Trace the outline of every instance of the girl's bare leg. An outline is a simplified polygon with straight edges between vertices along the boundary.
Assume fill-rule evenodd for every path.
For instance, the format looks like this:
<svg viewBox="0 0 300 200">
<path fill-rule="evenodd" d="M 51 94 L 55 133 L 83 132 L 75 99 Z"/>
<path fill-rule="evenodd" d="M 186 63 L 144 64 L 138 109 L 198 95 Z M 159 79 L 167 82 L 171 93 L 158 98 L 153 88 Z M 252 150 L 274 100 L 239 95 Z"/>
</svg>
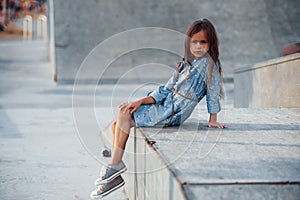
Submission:
<svg viewBox="0 0 300 200">
<path fill-rule="evenodd" d="M 115 131 L 114 135 L 115 135 L 113 142 L 113 149 L 111 163 L 112 164 L 114 165 L 119 163 L 122 159 L 127 140 L 128 140 L 130 129 L 133 125 L 133 121 L 129 112 L 129 110 L 123 109 L 124 110 L 120 110 L 118 116 L 117 121 L 115 127 Z"/>
<path fill-rule="evenodd" d="M 112 146 L 111 151 L 113 152 L 114 151 L 115 143 L 115 135 L 116 121 L 113 121 L 111 125 L 112 135 Z"/>
</svg>

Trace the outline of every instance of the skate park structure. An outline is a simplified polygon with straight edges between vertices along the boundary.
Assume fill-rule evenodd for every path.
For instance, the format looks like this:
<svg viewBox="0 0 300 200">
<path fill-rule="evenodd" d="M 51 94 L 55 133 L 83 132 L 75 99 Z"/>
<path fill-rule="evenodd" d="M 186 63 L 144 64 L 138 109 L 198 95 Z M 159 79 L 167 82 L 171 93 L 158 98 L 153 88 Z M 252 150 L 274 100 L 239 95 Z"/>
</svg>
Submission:
<svg viewBox="0 0 300 200">
<path fill-rule="evenodd" d="M 219 119 L 227 124 L 228 128 L 222 131 L 215 129 L 206 129 L 208 116 L 204 99 L 199 105 L 189 120 L 180 127 L 161 128 L 157 127 L 132 129 L 124 157 L 128 170 L 124 175 L 125 183 L 125 192 L 118 190 L 109 195 L 106 199 L 262 199 L 298 199 L 300 192 L 299 186 L 300 112 L 299 108 L 251 108 L 234 108 L 236 98 L 249 102 L 244 95 L 234 96 L 243 93 L 236 91 L 235 75 L 242 76 L 255 71 L 276 65 L 277 71 L 283 66 L 296 61 L 298 55 L 280 57 L 282 49 L 286 44 L 299 42 L 298 1 L 253 0 L 249 1 L 226 1 L 226 5 L 217 0 L 209 1 L 112 1 L 92 0 L 88 1 L 70 0 L 54 0 L 54 7 L 49 7 L 49 11 L 53 13 L 53 19 L 48 18 L 48 22 L 54 25 L 49 32 L 49 37 L 53 36 L 50 50 L 46 41 L 0 41 L 0 118 L 1 122 L 0 143 L 1 199 L 88 199 L 91 191 L 95 189 L 93 182 L 99 175 L 99 171 L 103 164 L 107 164 L 110 160 L 101 156 L 102 142 L 109 146 L 111 141 L 110 122 L 116 118 L 118 104 L 142 96 L 167 80 L 180 57 L 184 49 L 178 49 L 179 53 L 174 54 L 160 49 L 141 49 L 123 54 L 121 50 L 130 48 L 134 41 L 121 40 L 118 46 L 110 46 L 106 52 L 114 53 L 109 67 L 101 62 L 110 54 L 95 55 L 89 64 L 88 69 L 77 81 L 76 76 L 81 65 L 95 47 L 114 36 L 129 30 L 158 27 L 184 34 L 188 24 L 194 20 L 207 17 L 214 23 L 219 34 L 221 57 L 224 68 L 226 98 Z M 183 48 L 183 42 L 180 40 L 172 42 L 173 47 Z M 100 81 L 96 70 L 107 68 Z M 239 78 L 247 86 L 254 83 L 244 78 Z M 160 35 L 161 44 L 168 40 L 167 36 Z M 144 80 L 156 83 L 141 87 Z M 56 60 L 49 62 L 48 53 Z M 145 44 L 153 39 L 146 36 Z M 105 140 L 98 135 L 103 133 Z M 135 41 L 140 41 L 140 35 Z M 138 65 L 140 70 L 134 70 Z"/>
</svg>

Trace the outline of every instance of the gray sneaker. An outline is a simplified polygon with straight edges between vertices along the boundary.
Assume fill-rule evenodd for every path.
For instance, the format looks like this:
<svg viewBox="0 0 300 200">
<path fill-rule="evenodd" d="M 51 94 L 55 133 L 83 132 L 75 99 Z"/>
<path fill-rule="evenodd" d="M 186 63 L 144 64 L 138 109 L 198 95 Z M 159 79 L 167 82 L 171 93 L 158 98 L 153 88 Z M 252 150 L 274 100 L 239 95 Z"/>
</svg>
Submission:
<svg viewBox="0 0 300 200">
<path fill-rule="evenodd" d="M 118 176 L 126 171 L 127 169 L 122 160 L 121 162 L 116 165 L 113 165 L 103 166 L 101 171 L 100 176 L 98 179 L 96 179 L 94 184 L 97 186 L 103 184 L 105 184 L 109 182 Z"/>
<path fill-rule="evenodd" d="M 126 183 L 120 175 L 116 177 L 116 178 L 109 182 L 105 184 L 100 185 L 97 189 L 91 192 L 90 197 L 92 199 L 100 199 L 117 189 L 121 187 Z"/>
</svg>

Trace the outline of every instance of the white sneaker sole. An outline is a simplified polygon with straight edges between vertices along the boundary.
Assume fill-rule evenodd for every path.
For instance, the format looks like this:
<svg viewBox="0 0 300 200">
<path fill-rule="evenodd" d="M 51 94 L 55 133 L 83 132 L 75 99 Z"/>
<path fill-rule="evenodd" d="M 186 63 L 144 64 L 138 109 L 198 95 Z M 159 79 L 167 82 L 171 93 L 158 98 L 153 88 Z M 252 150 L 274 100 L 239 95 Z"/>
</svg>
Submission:
<svg viewBox="0 0 300 200">
<path fill-rule="evenodd" d="M 107 178 L 102 180 L 101 178 L 96 179 L 94 183 L 96 185 L 94 186 L 98 186 L 104 184 L 105 184 L 111 181 L 115 178 L 123 173 L 128 169 L 126 167 L 122 169 L 118 171 L 118 172 Z"/>
<path fill-rule="evenodd" d="M 90 197 L 92 199 L 100 199 L 104 197 L 114 191 L 118 189 L 124 185 L 125 183 L 125 181 L 123 181 L 123 182 L 118 185 L 117 185 L 104 193 L 99 195 L 97 195 L 97 189 L 91 192 Z"/>
</svg>

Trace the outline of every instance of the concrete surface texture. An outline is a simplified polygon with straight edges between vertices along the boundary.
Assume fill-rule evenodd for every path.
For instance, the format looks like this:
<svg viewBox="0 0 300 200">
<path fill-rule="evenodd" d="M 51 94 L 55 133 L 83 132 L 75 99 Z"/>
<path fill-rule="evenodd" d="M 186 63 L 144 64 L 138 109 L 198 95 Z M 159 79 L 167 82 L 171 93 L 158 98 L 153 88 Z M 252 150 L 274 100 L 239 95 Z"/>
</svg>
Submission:
<svg viewBox="0 0 300 200">
<path fill-rule="evenodd" d="M 24 64 L 24 62 L 30 63 L 33 61 L 32 59 L 34 56 L 34 62 L 42 61 L 47 62 L 47 50 L 46 41 L 39 41 L 39 40 L 28 42 L 29 41 L 17 40 L 2 40 L 0 44 L 0 52 L 1 50 L 0 59 L 2 64 L 6 63 L 4 64 L 10 64 L 10 62 L 14 62 L 15 63 L 18 61 Z"/>
<path fill-rule="evenodd" d="M 300 53 L 298 53 L 267 61 L 243 68 L 235 70 L 234 79 L 235 84 L 234 89 L 235 93 L 234 102 L 235 107 L 269 108 L 274 107 L 289 107 L 300 108 L 300 81 L 299 77 L 300 73 Z"/>
<path fill-rule="evenodd" d="M 8 55 L 0 60 L 0 200 L 7 200 L 15 199 L 19 200 L 45 199 L 49 200 L 66 199 L 82 200 L 89 199 L 90 192 L 95 189 L 94 181 L 99 175 L 100 169 L 104 161 L 100 162 L 94 159 L 80 139 L 80 135 L 76 130 L 76 123 L 74 119 L 72 104 L 72 97 L 73 85 L 58 86 L 52 80 L 51 65 L 34 52 L 43 49 L 47 49 L 45 45 L 38 46 L 36 42 L 28 43 L 24 46 L 13 42 L 8 49 L 6 43 L 0 43 L 1 54 Z M 95 142 L 100 130 L 108 124 L 112 117 L 109 101 L 102 93 L 102 102 L 108 102 L 101 107 L 98 107 L 99 116 L 100 123 L 96 130 L 85 130 L 85 132 L 92 131 Z M 87 109 L 87 100 L 94 97 L 86 92 L 89 86 L 82 86 L 79 95 L 82 102 L 82 110 Z M 118 199 L 123 200 L 127 199 L 125 192 L 121 189 L 105 199 Z M 28 50 L 26 56 L 16 58 L 15 52 L 24 51 Z M 100 142 L 95 144 L 96 153 L 100 154 L 101 147 Z"/>
<path fill-rule="evenodd" d="M 112 1 L 95 0 L 91 1 L 69 0 L 54 0 L 56 53 L 58 72 L 58 79 L 61 81 L 71 81 L 73 80 L 80 65 L 84 59 L 97 45 L 113 35 L 133 28 L 152 27 L 161 27 L 177 31 L 184 34 L 188 25 L 193 21 L 205 17 L 210 19 L 214 24 L 219 34 L 221 58 L 224 66 L 225 76 L 233 76 L 233 69 L 246 65 L 251 64 L 280 56 L 282 49 L 286 44 L 291 43 L 299 42 L 300 26 L 298 22 L 298 16 L 300 15 L 299 2 L 296 0 L 281 1 L 277 0 L 232 0 L 224 2 L 216 0 L 210 1 L 199 1 L 189 0 L 185 1 L 173 0 L 138 1 L 134 0 L 124 1 L 120 0 Z M 137 51 L 132 55 L 124 55 L 119 57 L 128 60 L 124 63 L 116 63 L 122 67 L 122 74 L 128 71 L 133 67 L 144 63 L 148 63 L 154 60 L 159 63 L 166 63 L 170 66 L 176 65 L 177 59 L 173 60 L 167 52 L 162 52 L 156 49 L 142 49 Z M 164 37 L 159 35 L 146 35 L 140 36 L 148 40 L 157 37 Z M 102 66 L 100 54 L 97 65 L 100 69 L 108 66 Z M 120 43 L 120 47 L 127 44 Z M 118 52 L 118 49 L 114 48 L 113 51 Z M 93 75 L 92 69 L 89 76 Z M 181 46 L 183 49 L 183 40 Z M 156 75 L 154 71 L 153 76 Z"/>
<path fill-rule="evenodd" d="M 300 195 L 300 142 L 300 109 L 228 109 L 222 111 L 223 119 L 227 124 L 228 128 L 223 130 L 207 128 L 205 110 L 201 108 L 199 112 L 195 112 L 185 123 L 178 127 L 163 128 L 159 127 L 145 128 L 138 128 L 135 134 L 132 130 L 124 158 L 129 171 L 124 175 L 125 179 L 135 184 L 125 185 L 126 191 L 131 199 L 175 199 L 271 199 L 298 199 Z M 180 190 L 184 192 L 184 198 L 181 194 Z M 110 134 L 108 130 L 105 134 Z"/>
</svg>

